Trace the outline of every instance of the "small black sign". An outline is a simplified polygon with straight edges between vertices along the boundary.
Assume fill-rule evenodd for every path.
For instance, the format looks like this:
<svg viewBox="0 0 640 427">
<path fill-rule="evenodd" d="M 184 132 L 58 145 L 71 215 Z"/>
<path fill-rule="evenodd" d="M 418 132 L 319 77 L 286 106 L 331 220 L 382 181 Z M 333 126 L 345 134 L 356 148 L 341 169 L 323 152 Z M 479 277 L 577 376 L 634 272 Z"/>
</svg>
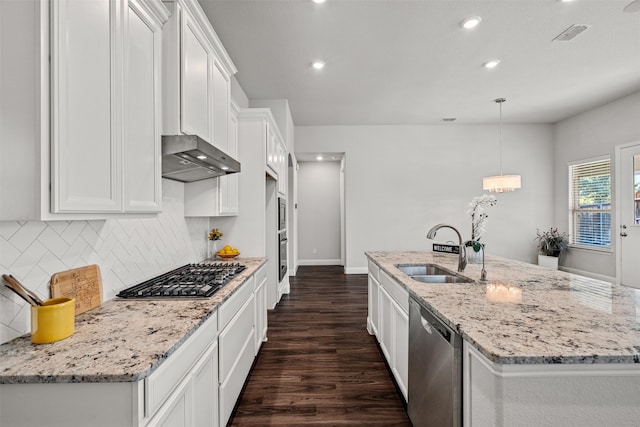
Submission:
<svg viewBox="0 0 640 427">
<path fill-rule="evenodd" d="M 433 252 L 438 252 L 454 254 L 459 254 L 459 246 L 457 245 L 439 244 L 435 244 L 434 242 L 433 247 Z"/>
</svg>

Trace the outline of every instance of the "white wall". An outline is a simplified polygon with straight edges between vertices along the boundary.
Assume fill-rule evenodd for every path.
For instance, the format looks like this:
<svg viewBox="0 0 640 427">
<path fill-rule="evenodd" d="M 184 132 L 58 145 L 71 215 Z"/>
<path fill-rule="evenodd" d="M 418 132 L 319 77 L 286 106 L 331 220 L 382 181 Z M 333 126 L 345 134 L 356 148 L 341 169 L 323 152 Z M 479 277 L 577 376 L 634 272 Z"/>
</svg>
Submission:
<svg viewBox="0 0 640 427">
<path fill-rule="evenodd" d="M 471 198 L 482 194 L 482 177 L 499 173 L 498 147 L 499 143 L 499 127 L 495 125 L 454 126 L 446 125 L 419 126 L 296 126 L 296 152 L 345 152 L 346 256 L 346 273 L 366 272 L 365 250 L 430 250 L 432 243 L 425 238 L 428 229 L 440 222 L 449 223 L 460 229 L 465 239 L 470 238 L 470 217 L 466 214 Z M 530 262 L 536 262 L 535 229 L 551 226 L 553 217 L 553 130 L 551 125 L 505 125 L 503 132 L 503 173 L 521 173 L 523 188 L 515 192 L 498 195 L 498 205 L 490 208 L 486 235 L 487 253 L 499 255 Z M 453 239 L 454 235 L 443 229 L 436 237 L 443 240 Z"/>
<path fill-rule="evenodd" d="M 111 299 L 120 290 L 188 263 L 203 260 L 206 255 L 207 234 L 209 230 L 207 218 L 184 218 L 184 184 L 164 179 L 163 184 L 163 211 L 156 218 L 91 221 L 74 221 L 24 222 L 0 221 L 0 269 L 3 274 L 11 274 L 42 297 L 49 297 L 48 283 L 52 274 L 69 269 L 92 264 L 99 264 L 103 283 L 103 300 Z M 0 288 L 0 343 L 8 341 L 20 335 L 30 332 L 30 310 L 28 305 L 3 285 Z"/>
<path fill-rule="evenodd" d="M 299 192 L 298 199 L 298 257 L 300 265 L 340 265 L 341 254 L 340 247 L 340 162 L 299 162 L 298 181 Z"/>
<path fill-rule="evenodd" d="M 560 229 L 569 231 L 568 192 L 568 163 L 604 155 L 610 155 L 612 162 L 612 185 L 615 192 L 615 175 L 614 152 L 615 146 L 640 140 L 640 91 L 613 102 L 559 122 L 555 126 L 554 172 L 555 176 L 554 189 L 554 221 Z M 606 253 L 575 249 L 570 250 L 563 256 L 561 263 L 564 267 L 611 277 L 615 277 L 615 234 L 612 238 L 613 253 Z M 612 213 L 612 233 L 617 232 L 614 209 Z M 612 204 L 615 210 L 615 199 Z"/>
</svg>

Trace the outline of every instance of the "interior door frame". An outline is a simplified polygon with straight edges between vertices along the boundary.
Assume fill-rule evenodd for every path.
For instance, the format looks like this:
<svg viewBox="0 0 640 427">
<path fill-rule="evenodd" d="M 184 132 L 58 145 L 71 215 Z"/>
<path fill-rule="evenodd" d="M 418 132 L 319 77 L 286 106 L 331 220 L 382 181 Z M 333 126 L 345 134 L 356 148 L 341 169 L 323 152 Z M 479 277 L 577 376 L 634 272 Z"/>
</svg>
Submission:
<svg viewBox="0 0 640 427">
<path fill-rule="evenodd" d="M 620 226 L 622 223 L 622 210 L 620 204 L 621 204 L 622 168 L 620 167 L 621 161 L 621 150 L 637 146 L 640 148 L 640 140 L 615 146 L 614 159 L 615 163 L 614 167 L 615 171 L 615 222 L 616 226 L 615 233 L 615 240 L 616 248 L 615 252 L 616 274 L 616 284 L 621 284 L 622 265 L 621 254 L 621 245 Z"/>
</svg>

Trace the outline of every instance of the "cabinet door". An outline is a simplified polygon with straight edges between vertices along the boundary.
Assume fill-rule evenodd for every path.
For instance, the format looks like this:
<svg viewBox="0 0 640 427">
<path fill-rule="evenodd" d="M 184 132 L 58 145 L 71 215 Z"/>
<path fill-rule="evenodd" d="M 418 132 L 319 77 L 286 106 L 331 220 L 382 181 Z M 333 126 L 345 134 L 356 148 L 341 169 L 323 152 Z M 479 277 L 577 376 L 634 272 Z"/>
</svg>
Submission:
<svg viewBox="0 0 640 427">
<path fill-rule="evenodd" d="M 226 153 L 230 154 L 228 145 L 229 141 L 228 135 L 230 100 L 230 79 L 222 68 L 222 65 L 215 60 L 212 68 L 213 102 L 212 108 L 213 134 L 213 139 L 212 143 L 217 147 Z"/>
<path fill-rule="evenodd" d="M 370 333 L 378 338 L 379 316 L 379 285 L 373 276 L 369 275 L 368 278 L 368 308 L 369 324 L 371 329 Z"/>
<path fill-rule="evenodd" d="M 392 318 L 391 325 L 393 333 L 392 342 L 391 368 L 397 383 L 406 400 L 407 399 L 408 369 L 408 314 L 403 311 L 393 300 L 391 306 Z"/>
<path fill-rule="evenodd" d="M 194 367 L 192 377 L 194 421 L 193 426 L 217 426 L 219 421 L 218 404 L 218 345 L 216 340 L 213 345 L 209 348 L 198 364 Z"/>
<path fill-rule="evenodd" d="M 146 16 L 140 7 L 138 0 L 130 0 L 125 14 L 124 37 L 124 108 L 123 115 L 124 133 L 123 155 L 124 169 L 124 201 L 126 211 L 155 212 L 160 210 L 161 197 L 160 146 L 160 104 L 159 100 L 160 86 L 160 69 L 161 27 Z"/>
<path fill-rule="evenodd" d="M 257 355 L 261 346 L 263 341 L 266 339 L 267 327 L 267 305 L 266 282 L 266 277 L 264 277 L 259 285 L 257 286 L 255 296 L 256 311 L 255 318 L 255 329 L 256 333 L 255 346 L 255 354 Z"/>
<path fill-rule="evenodd" d="M 219 215 L 237 215 L 239 212 L 238 206 L 239 174 L 235 173 L 230 175 L 222 176 L 218 178 L 219 192 Z M 228 142 L 227 153 L 234 158 L 238 159 L 238 119 L 236 111 L 233 107 L 229 116 L 228 137 Z"/>
<path fill-rule="evenodd" d="M 158 412 L 154 417 L 147 425 L 149 427 L 190 427 L 194 425 L 192 421 L 193 409 L 191 380 L 188 376 L 180 385 Z"/>
<path fill-rule="evenodd" d="M 392 365 L 391 359 L 392 341 L 392 316 L 391 312 L 392 308 L 392 300 L 389 294 L 385 291 L 383 287 L 379 287 L 379 318 L 380 324 L 378 329 L 379 333 L 379 340 L 380 346 L 390 366 Z"/>
<path fill-rule="evenodd" d="M 117 93 L 121 84 L 116 59 L 120 36 L 116 29 L 116 18 L 120 12 L 121 2 L 105 0 L 85 1 L 60 0 L 51 3 L 52 11 L 52 50 L 51 54 L 52 90 L 52 209 L 53 213 L 74 212 L 113 212 L 122 210 L 120 144 L 116 120 L 111 119 L 119 116 Z"/>
<path fill-rule="evenodd" d="M 211 98 L 212 90 L 209 79 L 213 62 L 212 50 L 208 44 L 200 29 L 189 13 L 185 10 L 182 14 L 181 34 L 181 131 L 185 134 L 195 134 L 212 143 L 211 126 Z"/>
</svg>

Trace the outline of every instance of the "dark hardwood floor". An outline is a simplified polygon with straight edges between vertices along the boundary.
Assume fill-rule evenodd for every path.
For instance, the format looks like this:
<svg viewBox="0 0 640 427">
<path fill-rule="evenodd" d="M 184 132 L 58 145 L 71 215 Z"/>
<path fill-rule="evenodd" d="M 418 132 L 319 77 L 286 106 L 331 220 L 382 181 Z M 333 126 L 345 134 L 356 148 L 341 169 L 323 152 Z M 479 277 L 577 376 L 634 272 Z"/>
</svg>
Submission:
<svg viewBox="0 0 640 427">
<path fill-rule="evenodd" d="M 411 426 L 400 395 L 395 386 L 374 338 L 366 332 L 367 302 L 367 275 L 342 275 L 343 267 L 300 267 L 295 278 L 291 278 L 291 293 L 284 296 L 274 311 L 269 312 L 268 342 L 264 343 L 229 424 L 235 426 Z"/>
</svg>

